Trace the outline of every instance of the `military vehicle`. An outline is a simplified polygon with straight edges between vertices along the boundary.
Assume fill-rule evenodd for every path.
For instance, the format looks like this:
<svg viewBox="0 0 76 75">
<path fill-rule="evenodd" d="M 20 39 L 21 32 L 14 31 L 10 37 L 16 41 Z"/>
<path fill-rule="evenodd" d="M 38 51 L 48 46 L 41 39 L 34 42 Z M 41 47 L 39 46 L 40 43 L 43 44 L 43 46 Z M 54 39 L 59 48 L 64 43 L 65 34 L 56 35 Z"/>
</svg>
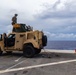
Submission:
<svg viewBox="0 0 76 75">
<path fill-rule="evenodd" d="M 23 56 L 28 57 L 26 58 L 30 58 L 37 54 L 38 54 L 42 51 L 40 50 L 43 49 L 47 44 L 47 37 L 48 36 L 44 35 L 43 31 L 36 30 L 32 30 L 34 29 L 30 26 L 26 26 L 26 24 L 14 24 L 13 27 L 12 32 L 8 34 L 8 35 L 6 38 L 4 34 L 0 34 L 0 54 L 1 56 L 3 52 L 10 53 L 12 53 L 14 51 L 23 51 Z"/>
</svg>

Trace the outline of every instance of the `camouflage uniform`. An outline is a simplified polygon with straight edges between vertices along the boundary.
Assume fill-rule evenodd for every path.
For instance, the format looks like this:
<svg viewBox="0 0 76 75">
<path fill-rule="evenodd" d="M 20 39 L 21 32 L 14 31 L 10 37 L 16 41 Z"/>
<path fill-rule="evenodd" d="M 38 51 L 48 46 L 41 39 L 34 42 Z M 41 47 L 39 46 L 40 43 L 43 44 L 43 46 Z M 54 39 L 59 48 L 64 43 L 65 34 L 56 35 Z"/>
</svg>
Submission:
<svg viewBox="0 0 76 75">
<path fill-rule="evenodd" d="M 16 24 L 17 22 L 17 14 L 15 14 L 15 15 L 12 19 L 12 25 Z"/>
</svg>

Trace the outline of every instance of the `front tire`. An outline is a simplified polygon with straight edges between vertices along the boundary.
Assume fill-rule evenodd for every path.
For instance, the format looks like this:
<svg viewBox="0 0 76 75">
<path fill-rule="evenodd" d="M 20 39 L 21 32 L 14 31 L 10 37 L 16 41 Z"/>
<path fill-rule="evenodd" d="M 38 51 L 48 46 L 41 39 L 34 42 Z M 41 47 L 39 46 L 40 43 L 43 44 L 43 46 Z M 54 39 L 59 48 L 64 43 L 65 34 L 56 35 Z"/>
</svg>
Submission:
<svg viewBox="0 0 76 75">
<path fill-rule="evenodd" d="M 34 46 L 29 45 L 25 45 L 27 46 L 24 46 L 23 55 L 24 57 L 31 58 L 35 55 L 35 51 L 33 47 Z"/>
</svg>

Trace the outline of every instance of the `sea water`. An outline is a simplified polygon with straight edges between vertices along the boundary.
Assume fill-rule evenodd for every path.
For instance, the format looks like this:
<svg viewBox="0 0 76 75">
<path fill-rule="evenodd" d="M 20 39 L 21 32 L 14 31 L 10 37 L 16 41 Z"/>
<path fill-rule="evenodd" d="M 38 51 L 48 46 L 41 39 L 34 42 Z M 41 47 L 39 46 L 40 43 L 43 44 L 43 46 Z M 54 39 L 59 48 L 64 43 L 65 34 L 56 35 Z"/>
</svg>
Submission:
<svg viewBox="0 0 76 75">
<path fill-rule="evenodd" d="M 48 41 L 47 44 L 48 45 L 44 48 L 49 49 L 54 49 L 67 50 L 75 50 L 76 48 L 76 41 Z"/>
</svg>

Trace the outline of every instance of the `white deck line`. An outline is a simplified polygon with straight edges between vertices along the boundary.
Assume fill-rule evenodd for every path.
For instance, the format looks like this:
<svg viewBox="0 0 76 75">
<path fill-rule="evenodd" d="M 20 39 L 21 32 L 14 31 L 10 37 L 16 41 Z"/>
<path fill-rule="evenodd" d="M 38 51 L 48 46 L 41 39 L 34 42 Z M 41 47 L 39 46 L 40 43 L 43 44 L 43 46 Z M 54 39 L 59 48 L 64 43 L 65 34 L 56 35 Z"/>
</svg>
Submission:
<svg viewBox="0 0 76 75">
<path fill-rule="evenodd" d="M 72 59 L 74 60 L 69 60 L 56 62 L 43 64 L 36 65 L 24 67 L 16 68 L 5 70 L 0 70 L 0 74 L 11 72 L 24 70 L 36 68 L 43 67 L 56 65 L 61 64 L 67 63 L 76 62 L 76 59 Z"/>
<path fill-rule="evenodd" d="M 14 61 L 17 62 L 24 56 L 19 57 L 19 58 Z"/>
<path fill-rule="evenodd" d="M 50 49 L 45 49 L 41 51 L 44 52 L 50 52 L 61 53 L 76 53 L 75 50 L 62 50 Z"/>
<path fill-rule="evenodd" d="M 7 70 L 8 70 L 21 64 L 26 60 L 24 60 L 20 62 L 6 69 Z"/>
</svg>

